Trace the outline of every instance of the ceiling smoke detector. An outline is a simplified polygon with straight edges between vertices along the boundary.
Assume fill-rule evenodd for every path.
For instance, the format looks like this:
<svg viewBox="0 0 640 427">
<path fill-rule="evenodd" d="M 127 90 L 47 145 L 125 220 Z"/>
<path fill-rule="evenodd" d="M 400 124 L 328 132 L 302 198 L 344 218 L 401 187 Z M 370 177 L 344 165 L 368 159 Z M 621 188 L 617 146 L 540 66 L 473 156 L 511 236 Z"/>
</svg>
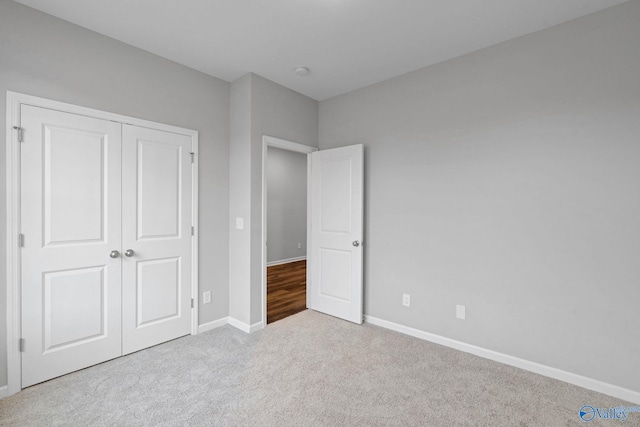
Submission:
<svg viewBox="0 0 640 427">
<path fill-rule="evenodd" d="M 308 74 L 309 73 L 309 69 L 305 67 L 298 67 L 293 71 L 299 76 L 304 76 Z"/>
</svg>

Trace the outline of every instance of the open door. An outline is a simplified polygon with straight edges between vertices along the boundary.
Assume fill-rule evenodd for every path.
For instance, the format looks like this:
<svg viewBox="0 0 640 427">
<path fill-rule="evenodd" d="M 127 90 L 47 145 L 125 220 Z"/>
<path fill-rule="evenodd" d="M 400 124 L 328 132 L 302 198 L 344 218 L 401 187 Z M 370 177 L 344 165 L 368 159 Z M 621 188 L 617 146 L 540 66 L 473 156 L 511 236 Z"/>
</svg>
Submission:
<svg viewBox="0 0 640 427">
<path fill-rule="evenodd" d="M 356 323 L 361 324 L 363 317 L 363 187 L 363 145 L 355 145 L 311 153 L 310 192 L 310 202 L 311 220 L 309 234 L 309 247 L 307 289 L 307 304 L 308 308 Z"/>
</svg>

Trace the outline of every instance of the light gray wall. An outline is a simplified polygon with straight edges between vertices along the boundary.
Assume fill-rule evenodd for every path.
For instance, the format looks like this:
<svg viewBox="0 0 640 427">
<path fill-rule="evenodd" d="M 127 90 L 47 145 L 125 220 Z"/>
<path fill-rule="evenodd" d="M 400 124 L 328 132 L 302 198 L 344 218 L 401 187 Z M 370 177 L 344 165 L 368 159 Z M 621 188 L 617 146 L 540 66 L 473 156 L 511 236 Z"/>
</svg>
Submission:
<svg viewBox="0 0 640 427">
<path fill-rule="evenodd" d="M 232 121 L 231 126 L 232 142 L 231 152 L 238 155 L 232 155 L 230 166 L 231 182 L 242 183 L 231 187 L 230 214 L 230 316 L 247 324 L 256 324 L 262 320 L 261 282 L 262 272 L 261 264 L 262 214 L 262 136 L 267 135 L 311 146 L 317 146 L 318 126 L 318 102 L 257 75 L 251 73 L 232 83 L 231 87 Z M 244 217 L 245 229 L 241 231 L 235 230 L 235 217 Z M 250 175 L 250 187 L 243 180 Z M 248 244 L 250 248 L 248 259 L 245 251 Z M 250 139 L 245 133 L 250 131 Z M 246 307 L 250 307 L 249 313 L 246 312 Z"/>
<path fill-rule="evenodd" d="M 320 103 L 320 149 L 359 143 L 365 144 L 366 162 L 365 313 L 376 317 L 639 391 L 640 319 L 640 89 L 640 1 L 630 3 L 371 86 Z M 467 320 L 455 319 L 455 304 L 467 305 Z M 411 308 L 402 307 L 402 293 L 411 294 Z"/>
<path fill-rule="evenodd" d="M 251 252 L 250 216 L 251 206 L 251 177 L 252 173 L 251 156 L 252 145 L 251 136 L 251 75 L 248 74 L 231 83 L 230 110 L 231 110 L 230 141 L 229 196 L 229 316 L 246 324 L 250 324 L 250 306 L 251 260 L 248 256 Z M 235 228 L 236 218 L 243 218 L 244 224 L 244 230 L 239 230 Z"/>
<path fill-rule="evenodd" d="M 9 90 L 135 117 L 198 130 L 200 145 L 200 272 L 200 291 L 212 290 L 212 303 L 200 306 L 200 324 L 228 316 L 228 232 L 229 84 L 159 57 L 10 1 L 0 2 L 0 117 L 5 120 L 5 93 Z M 0 386 L 6 384 L 5 290 L 5 253 L 6 231 L 4 225 L 0 230 L 0 276 L 0 304 L 2 315 L 0 319 Z M 0 188 L 5 189 L 5 131 L 0 133 Z M 5 224 L 5 195 L 0 198 L 0 223 Z"/>
<path fill-rule="evenodd" d="M 266 172 L 267 190 L 267 262 L 273 262 L 306 256 L 307 222 L 307 154 L 300 153 L 269 146 Z"/>
</svg>

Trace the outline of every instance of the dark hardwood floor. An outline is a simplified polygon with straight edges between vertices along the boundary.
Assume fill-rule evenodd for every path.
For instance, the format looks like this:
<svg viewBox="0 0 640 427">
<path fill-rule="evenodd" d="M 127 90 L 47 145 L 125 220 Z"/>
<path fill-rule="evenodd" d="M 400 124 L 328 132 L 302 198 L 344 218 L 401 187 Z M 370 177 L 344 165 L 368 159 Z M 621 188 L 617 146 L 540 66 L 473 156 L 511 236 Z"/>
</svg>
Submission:
<svg viewBox="0 0 640 427">
<path fill-rule="evenodd" d="M 267 324 L 277 321 L 306 309 L 306 260 L 267 267 Z"/>
</svg>

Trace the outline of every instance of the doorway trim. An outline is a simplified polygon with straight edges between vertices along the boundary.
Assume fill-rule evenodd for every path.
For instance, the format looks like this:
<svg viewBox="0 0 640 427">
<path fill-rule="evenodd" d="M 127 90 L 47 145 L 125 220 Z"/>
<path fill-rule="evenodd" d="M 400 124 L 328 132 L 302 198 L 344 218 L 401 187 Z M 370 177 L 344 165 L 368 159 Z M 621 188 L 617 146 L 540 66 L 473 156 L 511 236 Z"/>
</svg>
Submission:
<svg viewBox="0 0 640 427">
<path fill-rule="evenodd" d="M 20 106 L 24 104 L 84 116 L 189 136 L 192 142 L 191 148 L 194 154 L 192 173 L 192 223 L 194 230 L 192 241 L 192 271 L 191 296 L 194 302 L 191 312 L 191 335 L 198 334 L 198 208 L 199 204 L 198 193 L 198 131 L 121 115 L 11 91 L 6 91 L 6 98 L 6 259 L 6 305 L 7 387 L 5 396 L 13 395 L 22 389 L 21 374 L 21 358 L 19 348 L 19 340 L 21 336 L 21 296 L 20 292 L 21 278 L 21 254 L 19 249 L 20 217 L 20 143 L 18 139 L 20 120 Z"/>
<path fill-rule="evenodd" d="M 266 243 L 267 223 L 267 213 L 266 209 L 267 195 L 267 184 L 266 180 L 267 164 L 267 155 L 269 147 L 277 148 L 300 153 L 307 154 L 307 234 L 310 226 L 310 199 L 309 194 L 310 174 L 310 170 L 309 154 L 318 150 L 318 148 L 265 135 L 262 136 L 262 194 L 261 211 L 262 221 L 261 250 L 261 286 L 262 328 L 266 327 L 267 323 L 267 251 Z M 307 263 L 309 263 L 309 239 L 307 239 Z M 307 270 L 307 282 L 309 279 L 308 268 Z"/>
</svg>

